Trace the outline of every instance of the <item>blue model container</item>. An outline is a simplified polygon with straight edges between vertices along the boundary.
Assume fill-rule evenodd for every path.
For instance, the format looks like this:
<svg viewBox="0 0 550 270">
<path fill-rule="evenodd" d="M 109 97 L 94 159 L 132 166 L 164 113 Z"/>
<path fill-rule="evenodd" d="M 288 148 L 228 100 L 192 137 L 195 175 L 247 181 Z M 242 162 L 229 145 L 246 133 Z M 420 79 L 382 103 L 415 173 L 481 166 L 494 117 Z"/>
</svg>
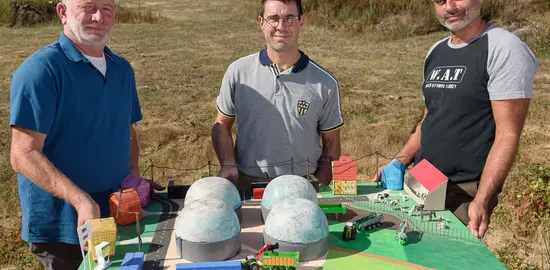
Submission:
<svg viewBox="0 0 550 270">
<path fill-rule="evenodd" d="M 239 261 L 221 261 L 219 262 L 211 262 L 189 263 L 180 263 L 176 265 L 176 270 L 212 270 L 216 269 L 225 270 L 240 270 L 242 269 L 241 262 Z"/>
<path fill-rule="evenodd" d="M 144 261 L 144 253 L 142 252 L 138 252 L 134 253 L 126 253 L 122 263 L 119 269 L 122 270 L 142 270 L 142 268 Z"/>
</svg>

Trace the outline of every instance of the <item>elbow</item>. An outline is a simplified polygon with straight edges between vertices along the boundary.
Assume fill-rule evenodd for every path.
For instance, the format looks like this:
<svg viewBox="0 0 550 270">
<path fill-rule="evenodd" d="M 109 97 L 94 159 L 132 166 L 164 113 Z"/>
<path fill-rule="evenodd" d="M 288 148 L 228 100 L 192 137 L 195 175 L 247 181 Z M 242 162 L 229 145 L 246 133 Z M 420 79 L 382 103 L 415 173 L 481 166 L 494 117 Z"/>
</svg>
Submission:
<svg viewBox="0 0 550 270">
<path fill-rule="evenodd" d="M 10 162 L 13 169 L 16 173 L 20 173 L 21 167 L 21 160 L 20 155 L 16 150 L 12 148 L 10 154 Z"/>
</svg>

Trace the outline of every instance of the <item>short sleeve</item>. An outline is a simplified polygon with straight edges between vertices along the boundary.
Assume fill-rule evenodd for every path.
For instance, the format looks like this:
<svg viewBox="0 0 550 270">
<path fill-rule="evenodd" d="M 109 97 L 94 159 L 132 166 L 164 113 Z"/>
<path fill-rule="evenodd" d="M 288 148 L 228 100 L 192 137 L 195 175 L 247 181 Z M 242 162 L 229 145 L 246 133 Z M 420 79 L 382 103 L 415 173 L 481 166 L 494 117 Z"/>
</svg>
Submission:
<svg viewBox="0 0 550 270">
<path fill-rule="evenodd" d="M 235 81 L 233 76 L 233 72 L 231 70 L 231 66 L 226 72 L 223 79 L 221 84 L 219 96 L 217 98 L 216 103 L 218 111 L 224 115 L 228 117 L 235 117 L 236 113 L 234 102 L 234 97 Z"/>
<path fill-rule="evenodd" d="M 53 72 L 48 66 L 41 62 L 29 58 L 17 69 L 12 78 L 10 90 L 10 126 L 18 126 L 27 129 L 45 134 L 49 133 L 54 121 L 57 109 L 58 97 L 57 90 L 58 86 Z"/>
<path fill-rule="evenodd" d="M 327 100 L 325 101 L 319 125 L 320 127 L 320 131 L 324 133 L 332 131 L 337 129 L 344 125 L 344 121 L 341 110 L 340 98 L 339 87 L 336 81 L 334 88 L 329 90 Z"/>
<path fill-rule="evenodd" d="M 132 95 L 131 124 L 133 124 L 142 120 L 142 113 L 140 105 L 139 97 L 137 91 L 134 72 L 132 70 L 132 79 L 131 84 L 132 92 L 131 90 Z"/>
<path fill-rule="evenodd" d="M 538 61 L 526 44 L 510 33 L 507 35 L 498 36 L 499 32 L 489 39 L 489 52 L 487 70 L 489 76 L 488 89 L 491 100 L 501 100 L 527 98 L 532 98 L 532 91 L 534 80 L 538 65 Z"/>
</svg>

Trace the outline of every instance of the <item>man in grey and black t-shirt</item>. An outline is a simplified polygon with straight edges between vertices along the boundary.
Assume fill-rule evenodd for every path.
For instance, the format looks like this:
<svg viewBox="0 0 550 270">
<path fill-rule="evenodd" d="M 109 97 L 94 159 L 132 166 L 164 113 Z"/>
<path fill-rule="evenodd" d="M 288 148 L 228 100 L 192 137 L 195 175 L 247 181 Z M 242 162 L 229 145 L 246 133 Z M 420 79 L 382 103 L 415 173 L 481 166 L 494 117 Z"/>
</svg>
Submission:
<svg viewBox="0 0 550 270">
<path fill-rule="evenodd" d="M 328 185 L 332 179 L 331 162 L 340 158 L 340 136 L 339 130 L 344 124 L 340 104 L 338 82 L 334 77 L 298 49 L 298 36 L 304 25 L 303 10 L 300 0 L 263 0 L 260 15 L 257 19 L 266 39 L 267 48 L 233 62 L 226 71 L 216 102 L 218 113 L 212 132 L 212 141 L 222 168 L 219 175 L 233 181 L 241 189 L 249 190 L 247 183 L 253 181 L 267 181 L 278 176 L 291 174 L 305 177 L 308 168 L 321 184 Z M 237 122 L 237 133 L 235 147 L 231 137 L 231 129 L 235 121 Z"/>
<path fill-rule="evenodd" d="M 483 0 L 433 0 L 438 18 L 443 25 L 451 31 L 451 36 L 436 43 L 430 50 L 425 61 L 423 91 L 426 107 L 423 119 L 392 163 L 401 162 L 403 168 L 415 162 L 426 159 L 447 176 L 450 180 L 447 191 L 446 208 L 450 210 L 469 227 L 472 232 L 482 238 L 487 229 L 492 211 L 497 204 L 497 198 L 517 152 L 519 140 L 532 94 L 533 83 L 538 64 L 537 60 L 528 47 L 512 33 L 482 20 L 480 13 Z M 396 166 L 386 166 L 383 170 L 394 170 Z"/>
</svg>

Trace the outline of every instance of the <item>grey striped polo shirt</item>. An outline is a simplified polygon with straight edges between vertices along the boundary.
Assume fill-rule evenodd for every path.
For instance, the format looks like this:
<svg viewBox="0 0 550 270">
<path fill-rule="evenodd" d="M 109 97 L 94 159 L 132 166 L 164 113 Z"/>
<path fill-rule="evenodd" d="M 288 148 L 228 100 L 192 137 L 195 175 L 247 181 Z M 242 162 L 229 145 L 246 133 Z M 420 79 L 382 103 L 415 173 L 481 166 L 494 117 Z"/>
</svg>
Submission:
<svg viewBox="0 0 550 270">
<path fill-rule="evenodd" d="M 338 82 L 332 75 L 310 59 L 302 51 L 300 60 L 290 69 L 283 71 L 269 59 L 265 48 L 259 52 L 239 59 L 230 65 L 224 76 L 219 95 L 216 100 L 218 111 L 228 117 L 236 117 L 237 131 L 235 154 L 239 169 L 249 176 L 273 178 L 285 174 L 306 175 L 306 158 L 316 164 L 322 153 L 319 134 L 336 130 L 344 124 L 340 103 Z M 310 173 L 314 172 L 318 167 L 314 164 L 310 164 Z"/>
</svg>

